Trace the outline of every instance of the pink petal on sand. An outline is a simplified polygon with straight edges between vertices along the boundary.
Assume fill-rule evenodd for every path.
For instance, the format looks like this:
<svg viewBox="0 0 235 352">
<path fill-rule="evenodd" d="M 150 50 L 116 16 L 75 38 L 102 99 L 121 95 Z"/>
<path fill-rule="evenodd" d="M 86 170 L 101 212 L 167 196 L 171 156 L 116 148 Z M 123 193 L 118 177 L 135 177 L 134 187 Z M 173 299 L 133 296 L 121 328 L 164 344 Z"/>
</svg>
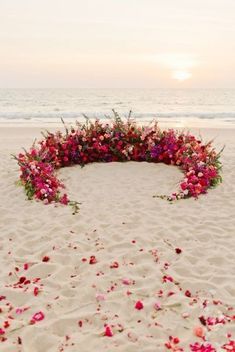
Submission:
<svg viewBox="0 0 235 352">
<path fill-rule="evenodd" d="M 4 331 L 1 327 L 0 330 L 0 335 L 4 335 L 5 333 L 5 329 Z"/>
<path fill-rule="evenodd" d="M 97 293 L 96 296 L 96 300 L 99 301 L 104 301 L 106 299 L 106 295 L 105 294 Z"/>
<path fill-rule="evenodd" d="M 154 309 L 158 311 L 159 310 L 161 310 L 161 303 L 160 302 L 156 302 L 155 304 L 154 302 Z"/>
<path fill-rule="evenodd" d="M 45 318 L 45 316 L 43 312 L 42 311 L 38 311 L 40 312 L 35 313 L 32 318 L 32 321 L 36 322 L 41 321 Z"/>
</svg>

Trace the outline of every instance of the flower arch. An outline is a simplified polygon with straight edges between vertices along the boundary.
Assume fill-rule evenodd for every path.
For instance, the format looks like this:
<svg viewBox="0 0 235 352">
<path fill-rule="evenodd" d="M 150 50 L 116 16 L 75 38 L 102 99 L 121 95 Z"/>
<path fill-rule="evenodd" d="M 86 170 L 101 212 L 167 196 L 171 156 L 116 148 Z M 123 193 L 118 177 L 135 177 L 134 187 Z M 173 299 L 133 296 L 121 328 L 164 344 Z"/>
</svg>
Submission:
<svg viewBox="0 0 235 352">
<path fill-rule="evenodd" d="M 177 199 L 192 197 L 196 198 L 201 194 L 205 194 L 209 188 L 214 187 L 222 181 L 220 173 L 221 167 L 220 157 L 221 152 L 217 153 L 210 142 L 206 144 L 189 133 L 178 132 L 172 129 L 161 131 L 156 121 L 147 126 L 140 126 L 132 119 L 123 120 L 115 113 L 115 118 L 108 123 L 97 120 L 93 122 L 87 118 L 85 123 L 76 123 L 76 128 L 72 127 L 68 129 L 65 125 L 65 134 L 59 131 L 55 133 L 47 132 L 38 143 L 34 143 L 30 150 L 19 154 L 16 158 L 20 167 L 20 182 L 24 186 L 28 199 L 36 198 L 47 204 L 54 202 L 73 205 L 77 209 L 78 203 L 69 201 L 67 194 L 61 192 L 65 185 L 57 178 L 56 169 L 76 164 L 83 166 L 90 162 L 135 161 L 160 162 L 177 166 L 182 170 L 184 177 L 179 186 L 179 190 L 168 196 L 159 196 L 170 201 Z"/>
</svg>

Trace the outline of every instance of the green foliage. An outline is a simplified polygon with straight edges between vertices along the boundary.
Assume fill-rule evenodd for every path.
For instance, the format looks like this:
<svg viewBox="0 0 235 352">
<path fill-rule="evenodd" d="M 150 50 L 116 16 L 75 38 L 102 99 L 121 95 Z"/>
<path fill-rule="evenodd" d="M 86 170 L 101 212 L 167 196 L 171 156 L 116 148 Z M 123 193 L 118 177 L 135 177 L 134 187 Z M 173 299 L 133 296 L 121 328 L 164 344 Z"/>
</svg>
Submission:
<svg viewBox="0 0 235 352">
<path fill-rule="evenodd" d="M 32 200 L 34 196 L 35 192 L 35 190 L 31 182 L 29 181 L 28 181 L 24 184 L 25 190 L 25 192 L 29 200 Z"/>
</svg>

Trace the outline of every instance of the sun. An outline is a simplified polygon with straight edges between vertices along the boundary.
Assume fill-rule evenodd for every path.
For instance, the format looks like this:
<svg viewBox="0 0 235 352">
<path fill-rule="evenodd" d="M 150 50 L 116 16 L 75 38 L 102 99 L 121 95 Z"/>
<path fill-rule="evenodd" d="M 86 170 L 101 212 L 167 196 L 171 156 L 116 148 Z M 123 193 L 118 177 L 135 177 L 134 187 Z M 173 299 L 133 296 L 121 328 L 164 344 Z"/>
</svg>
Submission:
<svg viewBox="0 0 235 352">
<path fill-rule="evenodd" d="M 178 71 L 174 71 L 172 77 L 174 79 L 180 81 L 184 81 L 189 79 L 193 76 L 192 75 L 190 72 L 183 70 L 176 70 Z"/>
<path fill-rule="evenodd" d="M 157 64 L 160 68 L 162 67 L 167 76 L 167 80 L 170 78 L 179 82 L 183 82 L 188 80 L 192 78 L 193 76 L 192 72 L 195 73 L 194 68 L 200 65 L 201 63 L 197 55 L 192 54 L 188 53 L 160 53 L 146 57 L 150 60 Z"/>
</svg>

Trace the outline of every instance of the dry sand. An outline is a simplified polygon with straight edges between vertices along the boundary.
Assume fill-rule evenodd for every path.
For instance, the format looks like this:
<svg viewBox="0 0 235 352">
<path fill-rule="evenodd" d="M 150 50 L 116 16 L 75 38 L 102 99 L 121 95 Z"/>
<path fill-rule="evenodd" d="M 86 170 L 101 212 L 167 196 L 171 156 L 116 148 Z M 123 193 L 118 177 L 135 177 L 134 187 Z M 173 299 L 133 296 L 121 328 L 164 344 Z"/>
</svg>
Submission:
<svg viewBox="0 0 235 352">
<path fill-rule="evenodd" d="M 220 351 L 225 351 L 219 348 L 226 340 L 226 333 L 235 331 L 235 323 L 217 324 L 208 331 L 199 321 L 198 316 L 222 317 L 223 313 L 231 315 L 235 313 L 227 307 L 235 304 L 235 239 L 235 221 L 234 212 L 235 200 L 235 129 L 201 129 L 204 141 L 216 136 L 215 144 L 219 148 L 226 144 L 222 159 L 223 163 L 223 184 L 197 200 L 189 199 L 170 204 L 166 201 L 151 197 L 155 194 L 168 194 L 177 189 L 177 184 L 182 176 L 177 168 L 160 164 L 132 163 L 91 164 L 82 169 L 78 166 L 60 170 L 59 174 L 64 180 L 69 197 L 82 203 L 79 215 L 72 215 L 70 207 L 46 205 L 35 201 L 27 201 L 22 188 L 14 185 L 18 178 L 18 167 L 9 154 L 19 152 L 22 146 L 28 148 L 41 129 L 33 127 L 11 127 L 1 126 L 0 131 L 0 177 L 1 191 L 0 214 L 0 256 L 1 260 L 0 277 L 0 329 L 7 320 L 11 325 L 5 328 L 7 341 L 0 343 L 0 351 L 12 352 L 101 351 L 149 352 L 165 350 L 164 344 L 170 335 L 178 336 L 185 351 L 190 351 L 189 344 L 197 341 L 203 343 L 202 339 L 194 335 L 194 327 L 203 327 L 207 340 Z M 33 325 L 29 324 L 30 318 L 39 311 L 44 312 L 45 318 Z M 103 336 L 105 323 L 112 328 L 114 337 Z M 25 285 L 16 284 L 21 276 L 32 281 Z M 145 305 L 142 310 L 135 309 L 135 304 L 139 299 Z M 96 256 L 97 264 L 89 265 L 89 256 Z M 164 275 L 171 276 L 175 281 L 163 283 Z M 192 297 L 185 296 L 185 290 L 191 291 Z M 111 268 L 114 261 L 118 263 L 119 268 Z M 48 256 L 50 261 L 42 262 L 43 256 Z M 155 302 L 162 308 L 157 311 L 154 307 Z M 174 248 L 179 248 L 183 251 L 177 255 Z M 34 295 L 35 286 L 39 289 L 38 295 Z M 29 269 L 23 269 L 26 262 Z"/>
</svg>

